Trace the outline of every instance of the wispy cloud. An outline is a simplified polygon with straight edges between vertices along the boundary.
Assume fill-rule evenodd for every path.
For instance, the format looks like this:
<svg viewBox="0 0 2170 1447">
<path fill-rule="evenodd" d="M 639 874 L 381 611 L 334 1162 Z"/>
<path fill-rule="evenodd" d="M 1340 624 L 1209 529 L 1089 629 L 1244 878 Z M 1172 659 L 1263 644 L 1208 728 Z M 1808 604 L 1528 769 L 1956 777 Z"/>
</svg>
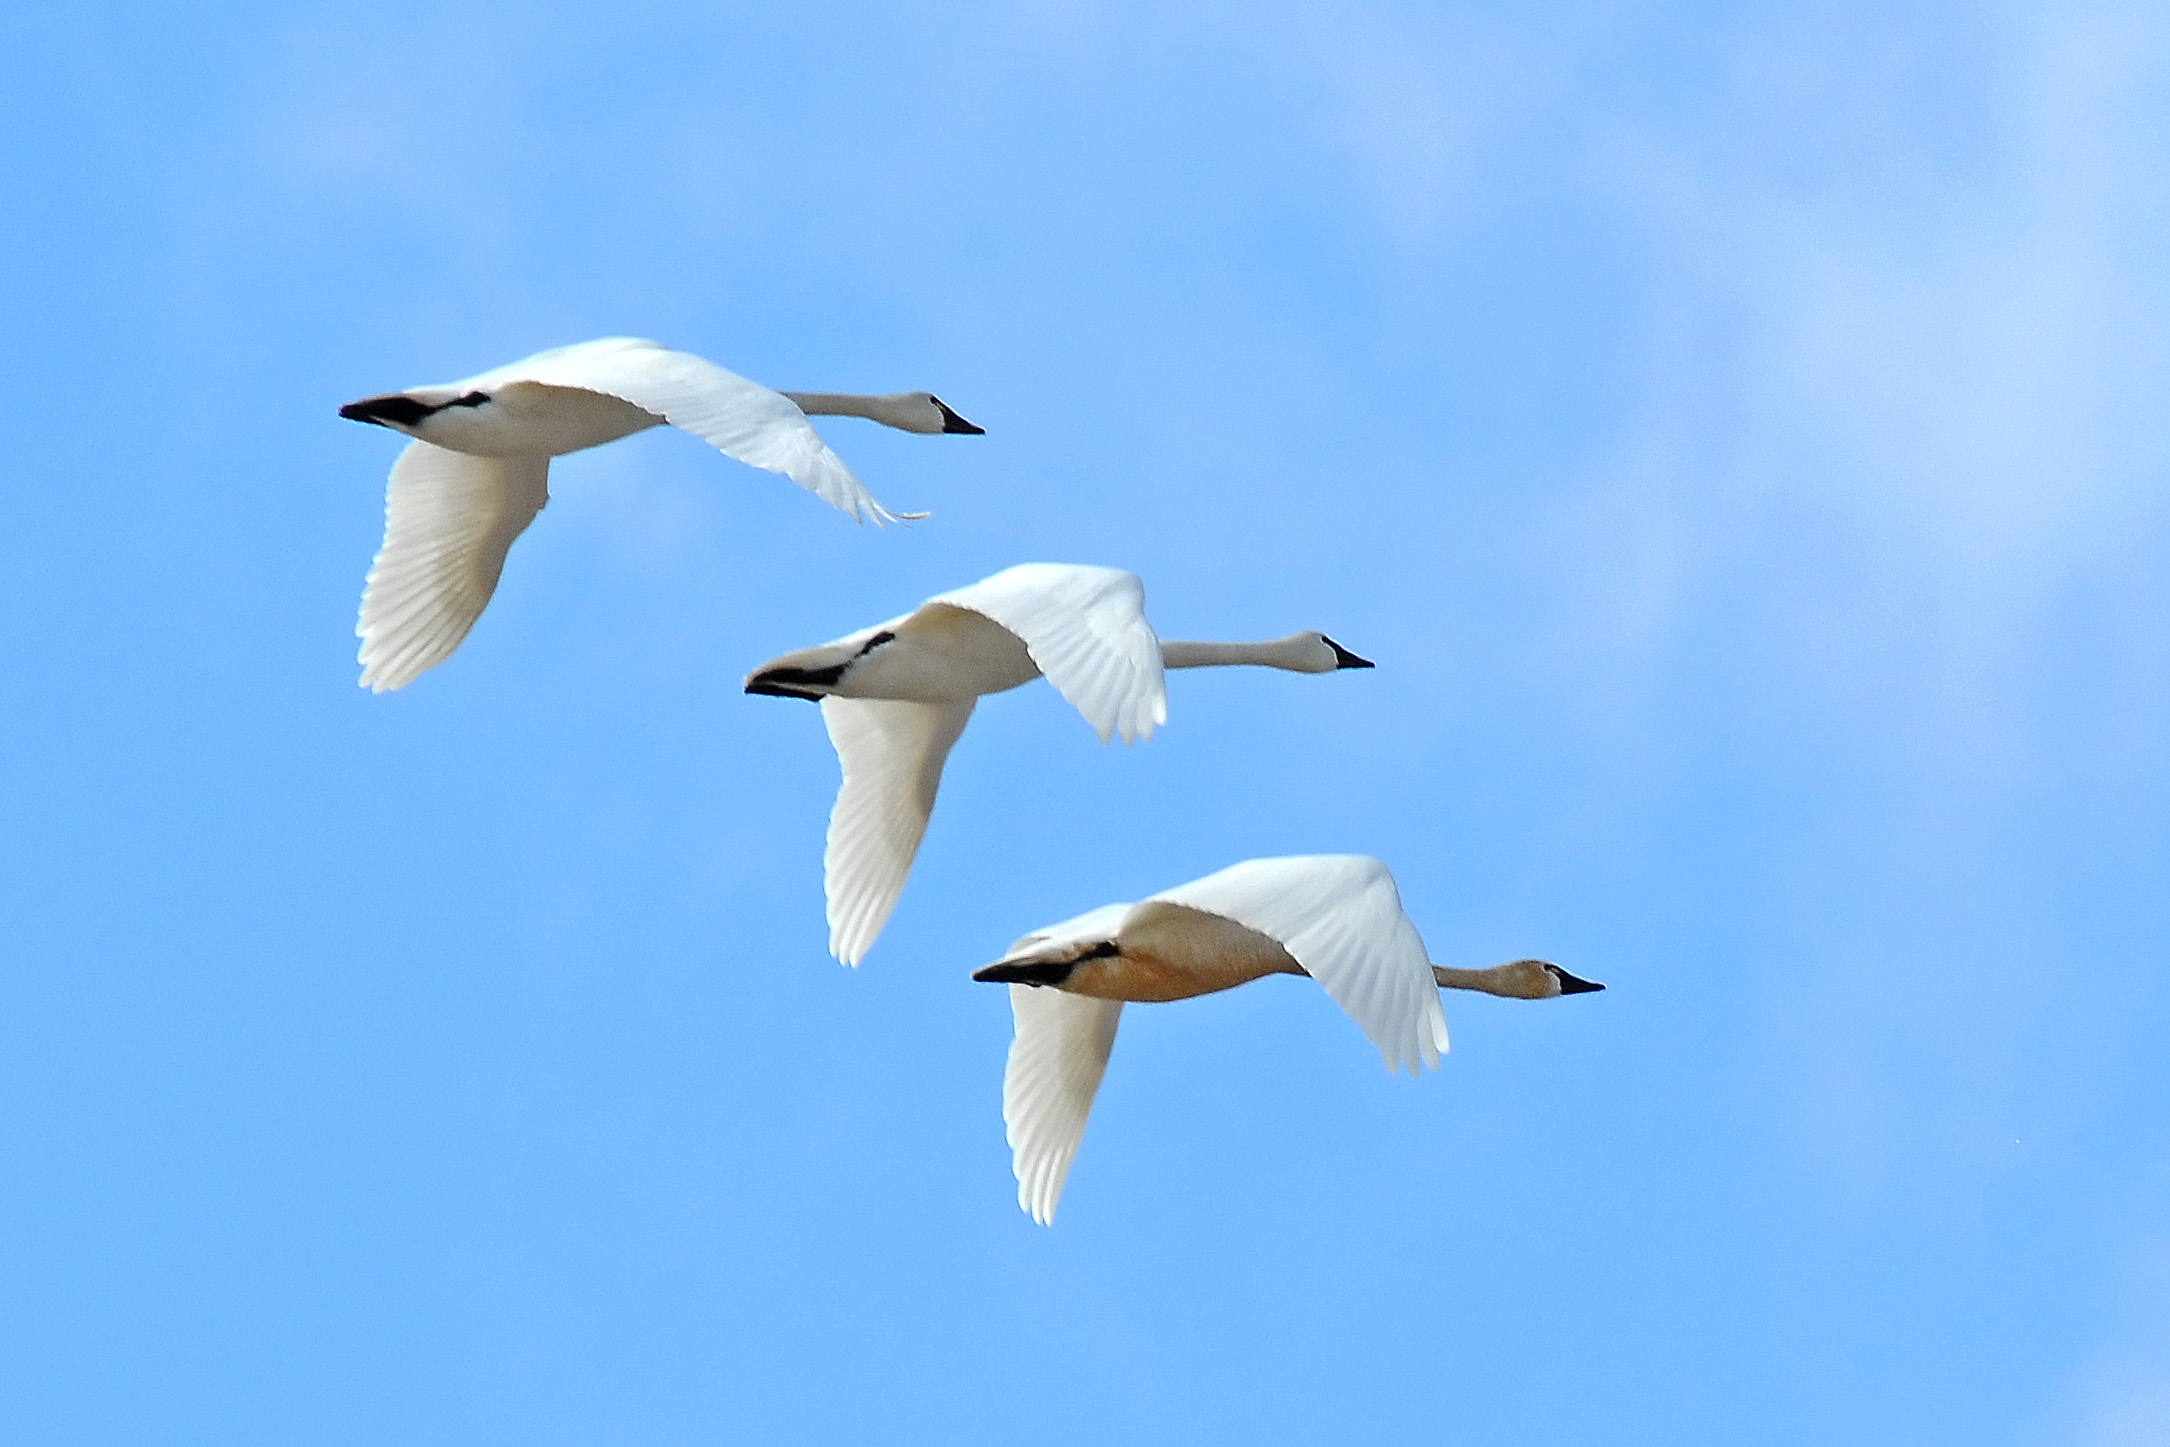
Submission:
<svg viewBox="0 0 2170 1447">
<path fill-rule="evenodd" d="M 2170 1440 L 2170 1249 L 2159 1247 L 2130 1262 L 2128 1316 L 2123 1330 L 2097 1347 L 2079 1368 L 2069 1394 L 2066 1420 L 2054 1437 L 2078 1447 L 2153 1447 Z"/>
<path fill-rule="evenodd" d="M 2059 11 L 2058 22 L 1991 20 L 1978 40 L 1990 52 L 1956 107 L 1975 121 L 1954 135 L 1931 125 L 1909 100 L 1943 35 L 1830 33 L 1820 56 L 1785 46 L 1788 68 L 1811 67 L 1815 82 L 1779 83 L 1754 36 L 1742 39 L 1726 107 L 1741 122 L 1698 144 L 1646 133 L 1648 215 L 1664 246 L 1677 246 L 1685 281 L 1721 310 L 1744 424 L 1736 476 L 1741 483 L 1810 496 L 1851 516 L 1899 567 L 1937 570 L 1970 593 L 2016 589 L 2116 546 L 2118 522 L 2159 505 L 2170 434 L 2162 423 L 2169 295 L 2153 251 L 2170 203 L 2158 163 L 2170 134 L 2163 31 L 2131 6 Z M 1879 43 L 1904 52 L 1866 88 Z"/>
</svg>

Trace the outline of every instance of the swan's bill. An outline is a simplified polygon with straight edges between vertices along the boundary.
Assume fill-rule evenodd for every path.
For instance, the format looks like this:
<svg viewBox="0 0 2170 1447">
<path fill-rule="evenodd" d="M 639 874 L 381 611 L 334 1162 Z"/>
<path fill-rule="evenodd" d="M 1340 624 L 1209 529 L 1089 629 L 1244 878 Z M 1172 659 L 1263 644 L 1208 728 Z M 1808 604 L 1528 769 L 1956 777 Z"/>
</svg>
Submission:
<svg viewBox="0 0 2170 1447">
<path fill-rule="evenodd" d="M 943 423 L 942 431 L 947 434 L 976 435 L 985 435 L 985 429 L 970 422 L 959 415 L 938 397 L 930 395 L 929 399 L 940 412 Z"/>
<path fill-rule="evenodd" d="M 1333 652 L 1338 669 L 1369 669 L 1377 667 L 1373 661 L 1360 657 L 1344 647 L 1330 637 L 1322 634 L 1321 638 Z"/>
<path fill-rule="evenodd" d="M 1603 991 L 1607 988 L 1603 984 L 1578 978 L 1556 965 L 1541 961 L 1542 967 L 1559 982 L 1561 995 Z"/>
<path fill-rule="evenodd" d="M 341 407 L 338 415 L 345 419 L 406 431 L 422 424 L 426 419 L 450 408 L 474 409 L 487 405 L 491 400 L 487 394 L 476 390 L 440 403 L 431 403 L 407 394 L 392 394 L 364 399 Z"/>
</svg>

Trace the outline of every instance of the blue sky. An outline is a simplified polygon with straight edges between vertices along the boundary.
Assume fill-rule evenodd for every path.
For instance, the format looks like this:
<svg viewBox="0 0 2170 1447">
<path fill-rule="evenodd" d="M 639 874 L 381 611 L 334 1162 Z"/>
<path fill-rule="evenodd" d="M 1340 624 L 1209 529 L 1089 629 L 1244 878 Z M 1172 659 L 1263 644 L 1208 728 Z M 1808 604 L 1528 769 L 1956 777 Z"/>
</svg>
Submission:
<svg viewBox="0 0 2170 1447">
<path fill-rule="evenodd" d="M 1897 5 L 669 7 L 21 7 L 7 20 L 0 380 L 12 659 L 0 913 L 0 1419 L 33 1443 L 1319 1442 L 2144 1444 L 2170 1439 L 2170 983 L 2166 469 L 2170 469 L 2170 23 L 2147 6 Z M 401 696 L 356 690 L 351 624 L 394 442 L 336 419 L 338 403 L 599 334 L 652 335 L 780 387 L 938 391 L 989 435 L 923 440 L 840 420 L 827 433 L 884 501 L 936 515 L 885 536 L 665 432 L 571 459 L 468 646 Z M 1389 1079 L 1355 1027 L 1298 980 L 1131 1012 L 1055 1229 L 1018 1212 L 998 1115 L 1007 1003 L 967 975 L 1025 929 L 1262 854 L 1346 850 L 1386 857 L 1437 959 L 1475 965 L 1537 952 L 1612 988 L 1550 1005 L 1450 997 L 1454 1051 L 1437 1076 Z M 1166 731 L 1108 750 L 1044 687 L 988 701 L 957 753 L 905 902 L 860 972 L 826 959 L 818 861 L 836 767 L 813 710 L 738 692 L 745 669 L 1028 558 L 1133 567 L 1165 635 L 1249 637 L 1318 626 L 1381 664 L 1372 675 L 1177 677 Z"/>
</svg>

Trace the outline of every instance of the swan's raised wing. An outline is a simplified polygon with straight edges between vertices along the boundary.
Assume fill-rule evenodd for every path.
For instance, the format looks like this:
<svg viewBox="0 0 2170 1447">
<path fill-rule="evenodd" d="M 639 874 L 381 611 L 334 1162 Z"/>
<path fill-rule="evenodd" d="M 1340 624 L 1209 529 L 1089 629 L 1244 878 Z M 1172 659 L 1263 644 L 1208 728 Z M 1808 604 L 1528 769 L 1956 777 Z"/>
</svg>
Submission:
<svg viewBox="0 0 2170 1447">
<path fill-rule="evenodd" d="M 1079 710 L 1104 742 L 1117 733 L 1127 742 L 1148 738 L 1166 718 L 1165 688 L 1159 640 L 1145 618 L 1143 585 L 1134 574 L 1115 568 L 1057 564 L 1022 564 L 929 600 L 978 611 L 1018 636 L 1048 681 Z"/>
<path fill-rule="evenodd" d="M 1272 858 L 1247 861 L 1153 897 L 1221 915 L 1276 939 L 1365 1032 L 1382 1053 L 1389 1070 L 1435 1067 L 1449 1044 L 1443 1012 L 1425 945 L 1402 909 L 1392 876 L 1382 862 L 1365 856 L 1342 855 Z"/>
<path fill-rule="evenodd" d="M 841 764 L 843 780 L 830 820 L 824 863 L 830 950 L 844 964 L 857 966 L 881 931 L 899 898 L 931 814 L 946 757 L 969 721 L 975 700 L 937 704 L 829 696 L 821 700 L 824 719 Z"/>
<path fill-rule="evenodd" d="M 547 502 L 547 458 L 501 459 L 467 455 L 413 440 L 395 461 L 387 486 L 385 538 L 367 576 L 356 632 L 360 639 L 361 684 L 378 693 L 402 687 L 455 652 L 494 594 L 509 547 Z"/>
<path fill-rule="evenodd" d="M 1116 1036 L 1122 1004 L 1041 987 L 1012 984 L 1010 994 L 1016 1029 L 1005 1072 L 1003 1113 L 1019 1189 L 1019 1203 L 1039 1224 L 1051 1223 L 1062 1188 L 1079 1145 Z"/>
<path fill-rule="evenodd" d="M 640 339 L 610 338 L 544 352 L 474 380 L 497 386 L 522 381 L 598 392 L 625 400 L 703 439 L 737 461 L 784 475 L 857 520 L 894 521 L 906 516 L 886 510 L 821 438 L 803 412 L 785 396 L 701 358 Z"/>
</svg>

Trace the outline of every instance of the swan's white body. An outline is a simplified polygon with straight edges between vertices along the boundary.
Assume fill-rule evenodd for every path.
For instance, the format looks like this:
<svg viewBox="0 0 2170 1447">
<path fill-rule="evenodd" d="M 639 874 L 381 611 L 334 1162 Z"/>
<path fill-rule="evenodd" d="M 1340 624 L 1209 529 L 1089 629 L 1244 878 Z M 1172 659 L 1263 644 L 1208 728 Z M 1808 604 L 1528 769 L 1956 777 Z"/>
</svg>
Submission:
<svg viewBox="0 0 2170 1447">
<path fill-rule="evenodd" d="M 611 338 L 560 348 L 457 382 L 364 399 L 341 409 L 342 416 L 391 428 L 415 438 L 393 465 L 388 487 L 386 536 L 367 579 L 358 625 L 363 685 L 379 692 L 400 688 L 456 651 L 494 593 L 509 547 L 548 501 L 548 460 L 668 423 L 695 434 L 736 460 L 784 475 L 855 519 L 882 522 L 915 515 L 890 513 L 873 497 L 808 422 L 808 411 L 861 415 L 910 432 L 978 431 L 927 393 L 869 397 L 805 393 L 805 405 L 696 356 L 637 339 Z"/>
<path fill-rule="evenodd" d="M 929 600 L 912 612 L 821 646 L 775 659 L 747 678 L 748 692 L 819 700 L 844 776 L 828 831 L 825 877 L 831 952 L 846 964 L 857 965 L 882 929 L 901 893 L 932 811 L 944 763 L 981 696 L 1014 688 L 1043 675 L 1089 722 L 1102 739 L 1146 740 L 1166 718 L 1164 668 L 1248 664 L 1312 673 L 1371 665 L 1316 632 L 1260 643 L 1209 644 L 1160 641 L 1145 617 L 1142 583 L 1126 570 L 1078 565 L 1026 563 Z"/>
<path fill-rule="evenodd" d="M 1016 1030 L 1005 1074 L 1004 1115 L 1022 1207 L 1041 1223 L 1050 1222 L 1107 1063 L 1125 1001 L 1165 1001 L 1216 992 L 1271 974 L 1309 974 L 1364 1031 L 1392 1070 L 1436 1067 L 1449 1042 L 1438 990 L 1444 985 L 1519 998 L 1545 998 L 1600 989 L 1540 960 L 1522 960 L 1488 970 L 1454 970 L 1433 966 L 1384 863 L 1370 857 L 1343 855 L 1248 860 L 1135 905 L 1115 903 L 1029 934 L 974 978 L 1009 983 Z"/>
</svg>

